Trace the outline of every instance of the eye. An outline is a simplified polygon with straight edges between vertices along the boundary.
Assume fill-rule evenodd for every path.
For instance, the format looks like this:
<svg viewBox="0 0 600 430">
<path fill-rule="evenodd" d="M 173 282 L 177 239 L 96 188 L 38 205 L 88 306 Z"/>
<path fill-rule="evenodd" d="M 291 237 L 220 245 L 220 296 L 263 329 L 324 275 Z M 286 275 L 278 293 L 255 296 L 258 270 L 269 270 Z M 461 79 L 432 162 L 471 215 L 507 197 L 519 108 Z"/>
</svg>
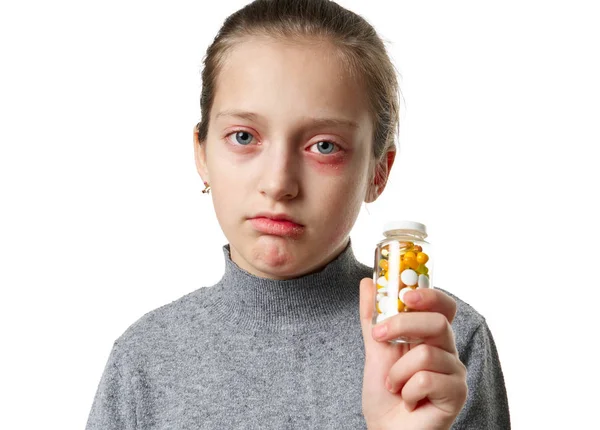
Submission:
<svg viewBox="0 0 600 430">
<path fill-rule="evenodd" d="M 246 131 L 242 130 L 238 130 L 231 133 L 227 136 L 225 137 L 229 138 L 229 136 L 235 135 L 234 137 L 236 142 L 240 144 L 241 145 L 246 146 L 250 144 L 252 140 L 253 136 L 252 134 Z"/>
<path fill-rule="evenodd" d="M 322 154 L 328 154 L 332 153 L 336 145 L 335 143 L 328 141 L 321 141 L 311 146 L 311 148 L 317 145 L 318 151 L 312 151 L 311 149 L 311 152 L 318 152 Z"/>
</svg>

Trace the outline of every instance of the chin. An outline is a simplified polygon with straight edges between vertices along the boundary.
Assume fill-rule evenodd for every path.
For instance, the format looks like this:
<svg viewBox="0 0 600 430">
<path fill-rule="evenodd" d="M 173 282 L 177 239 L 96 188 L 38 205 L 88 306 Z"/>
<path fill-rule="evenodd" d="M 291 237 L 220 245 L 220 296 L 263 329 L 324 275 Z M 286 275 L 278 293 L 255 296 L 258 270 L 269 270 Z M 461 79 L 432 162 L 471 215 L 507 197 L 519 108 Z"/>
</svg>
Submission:
<svg viewBox="0 0 600 430">
<path fill-rule="evenodd" d="M 302 251 L 302 244 L 298 241 L 283 237 L 266 235 L 259 237 L 253 245 L 251 249 L 253 264 L 262 266 L 267 271 L 277 272 L 282 271 L 287 271 L 293 266 L 297 265 L 302 259 L 301 255 Z"/>
</svg>

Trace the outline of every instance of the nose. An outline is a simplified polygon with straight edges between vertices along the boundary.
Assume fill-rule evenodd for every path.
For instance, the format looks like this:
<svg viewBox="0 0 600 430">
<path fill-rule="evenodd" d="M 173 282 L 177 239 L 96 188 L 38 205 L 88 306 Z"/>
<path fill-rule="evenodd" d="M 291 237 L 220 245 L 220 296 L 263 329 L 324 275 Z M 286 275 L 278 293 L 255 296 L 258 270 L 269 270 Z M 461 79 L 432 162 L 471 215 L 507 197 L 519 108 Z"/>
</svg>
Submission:
<svg viewBox="0 0 600 430">
<path fill-rule="evenodd" d="M 259 189 L 262 194 L 267 196 L 274 200 L 288 200 L 296 197 L 299 191 L 298 174 L 299 167 L 298 154 L 286 145 L 281 145 L 273 144 L 263 155 L 265 156 L 264 161 L 260 175 Z"/>
</svg>

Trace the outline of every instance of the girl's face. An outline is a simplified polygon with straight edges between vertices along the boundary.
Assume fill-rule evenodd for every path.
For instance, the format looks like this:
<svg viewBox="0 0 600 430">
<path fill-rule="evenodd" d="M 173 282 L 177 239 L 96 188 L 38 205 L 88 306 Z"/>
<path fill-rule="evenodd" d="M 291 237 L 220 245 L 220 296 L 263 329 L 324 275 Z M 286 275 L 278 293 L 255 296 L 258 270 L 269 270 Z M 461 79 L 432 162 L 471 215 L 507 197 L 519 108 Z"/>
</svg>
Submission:
<svg viewBox="0 0 600 430">
<path fill-rule="evenodd" d="M 335 57 L 333 47 L 327 44 L 288 43 L 258 37 L 245 39 L 230 52 L 217 80 L 217 88 L 210 117 L 207 141 L 200 144 L 196 130 L 194 136 L 196 165 L 202 178 L 210 183 L 213 202 L 219 223 L 229 242 L 232 260 L 243 269 L 259 277 L 275 279 L 290 279 L 320 270 L 344 249 L 363 201 L 374 201 L 386 185 L 380 183 L 377 190 L 372 183 L 372 125 L 364 89 L 351 79 L 343 66 Z M 303 226 L 287 231 L 283 226 L 271 231 L 266 220 L 251 220 L 262 212 L 287 215 Z M 394 156 L 386 163 L 389 170 Z"/>
</svg>

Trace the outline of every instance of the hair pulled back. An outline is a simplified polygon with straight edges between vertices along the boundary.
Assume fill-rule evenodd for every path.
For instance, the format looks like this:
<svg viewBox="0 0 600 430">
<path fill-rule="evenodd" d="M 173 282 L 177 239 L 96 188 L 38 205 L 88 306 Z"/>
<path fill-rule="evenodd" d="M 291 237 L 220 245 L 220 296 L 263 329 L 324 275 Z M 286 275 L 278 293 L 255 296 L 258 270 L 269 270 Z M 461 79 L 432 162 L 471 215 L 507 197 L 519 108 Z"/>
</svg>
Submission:
<svg viewBox="0 0 600 430">
<path fill-rule="evenodd" d="M 388 55 L 383 42 L 374 29 L 364 18 L 330 0 L 255 0 L 231 15 L 225 20 L 203 59 L 202 86 L 200 101 L 201 113 L 201 120 L 197 125 L 199 142 L 205 142 L 208 132 L 209 118 L 215 95 L 215 91 L 219 74 L 228 53 L 235 44 L 248 36 L 267 36 L 283 42 L 305 41 L 310 42 L 327 41 L 337 48 L 339 57 L 353 78 L 357 79 L 367 91 L 368 107 L 373 123 L 373 154 L 375 163 L 379 162 L 390 148 L 395 150 L 395 137 L 399 130 L 399 89 L 394 65 Z"/>
</svg>

